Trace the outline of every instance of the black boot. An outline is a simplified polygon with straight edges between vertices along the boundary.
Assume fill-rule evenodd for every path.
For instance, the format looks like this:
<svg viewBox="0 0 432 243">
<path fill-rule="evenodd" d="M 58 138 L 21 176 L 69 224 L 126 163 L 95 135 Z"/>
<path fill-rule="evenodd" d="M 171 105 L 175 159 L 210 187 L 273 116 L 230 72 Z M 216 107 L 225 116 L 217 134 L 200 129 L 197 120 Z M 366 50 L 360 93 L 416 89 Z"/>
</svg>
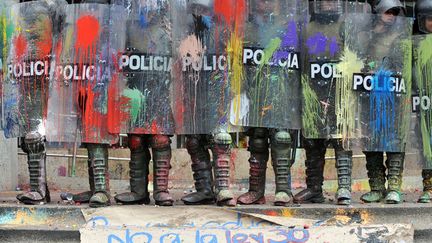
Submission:
<svg viewBox="0 0 432 243">
<path fill-rule="evenodd" d="M 387 158 L 386 163 L 388 170 L 387 180 L 388 182 L 388 187 L 387 194 L 385 200 L 387 204 L 398 204 L 402 202 L 401 188 L 402 182 L 402 175 L 404 167 L 404 161 L 405 153 L 397 153 L 387 152 Z"/>
<path fill-rule="evenodd" d="M 250 174 L 249 183 L 249 191 L 241 195 L 236 199 L 239 204 L 251 205 L 249 204 L 265 204 L 265 192 L 266 174 L 267 162 L 269 158 L 268 130 L 263 128 L 255 128 L 249 131 L 253 132 L 250 134 L 249 145 L 250 156 L 249 160 L 250 166 L 249 176 Z"/>
<path fill-rule="evenodd" d="M 230 186 L 231 182 L 230 178 L 231 158 L 231 146 L 232 140 L 230 134 L 222 132 L 215 135 L 214 139 L 214 143 L 212 148 L 213 158 L 215 164 L 216 190 L 216 199 L 217 205 L 222 206 L 235 206 L 236 204 L 234 196 L 230 190 Z"/>
<path fill-rule="evenodd" d="M 45 141 L 44 137 L 37 132 L 33 132 L 26 135 L 24 141 L 22 148 L 27 153 L 29 173 L 30 179 L 30 191 L 22 194 L 17 195 L 17 199 L 22 202 L 26 204 L 36 205 L 37 204 L 50 202 L 50 196 L 47 184 L 46 175 L 46 158 Z"/>
<path fill-rule="evenodd" d="M 290 170 L 295 158 L 292 157 L 292 143 L 290 134 L 286 131 L 278 131 L 272 136 L 271 143 L 271 149 L 272 165 L 274 170 L 276 187 L 274 205 L 279 206 L 285 206 L 292 201 L 291 183 L 291 172 Z"/>
<path fill-rule="evenodd" d="M 351 197 L 352 169 L 352 151 L 348 151 L 335 149 L 336 151 L 336 165 L 338 180 L 338 189 L 336 195 L 336 200 L 339 205 L 350 205 L 351 201 Z"/>
<path fill-rule="evenodd" d="M 93 194 L 89 201 L 89 207 L 102 207 L 110 205 L 109 185 L 108 166 L 108 149 L 106 145 L 102 144 L 87 144 L 88 156 L 93 172 L 94 178 L 94 183 L 95 189 Z"/>
<path fill-rule="evenodd" d="M 214 203 L 213 180 L 212 168 L 210 160 L 210 155 L 208 151 L 205 147 L 205 142 L 200 140 L 202 140 L 199 135 L 187 136 L 186 146 L 187 150 L 191 157 L 192 162 L 192 166 L 193 175 L 195 182 L 195 186 L 196 192 L 191 193 L 183 197 L 181 200 L 187 205 L 211 204 Z"/>
<path fill-rule="evenodd" d="M 130 177 L 130 182 L 131 192 L 128 192 L 116 195 L 115 198 L 116 202 L 124 204 L 150 204 L 150 199 L 148 189 L 148 176 L 149 172 L 150 152 L 144 141 L 144 137 L 140 135 L 129 135 L 129 146 L 131 153 L 131 159 L 129 163 L 130 171 L 129 175 Z"/>
<path fill-rule="evenodd" d="M 63 193 L 60 195 L 62 200 L 68 200 L 68 196 L 72 196 L 72 200 L 77 203 L 88 203 L 91 197 L 94 193 L 95 189 L 94 184 L 94 178 L 93 171 L 90 160 L 88 160 L 88 173 L 89 179 L 90 191 L 87 191 L 80 193 L 72 195 L 71 193 Z"/>
<path fill-rule="evenodd" d="M 325 160 L 326 145 L 324 139 L 306 139 L 304 143 L 306 152 L 306 159 L 305 163 L 306 167 L 306 180 L 307 188 L 298 193 L 294 197 L 294 201 L 300 203 L 323 203 L 325 199 L 322 192 L 323 179 L 323 175 Z"/>
<path fill-rule="evenodd" d="M 383 152 L 370 152 L 364 151 L 366 158 L 366 162 L 367 174 L 369 178 L 369 183 L 371 191 L 361 196 L 361 200 L 366 203 L 379 202 L 385 197 L 386 193 L 385 182 L 386 182 L 385 173 L 386 169 L 383 163 Z"/>
<path fill-rule="evenodd" d="M 171 141 L 169 137 L 165 135 L 152 135 L 152 152 L 153 158 L 154 176 L 154 187 L 153 196 L 156 205 L 165 206 L 173 206 L 173 200 L 169 193 L 168 188 L 168 182 L 170 166 L 171 156 L 171 149 L 170 145 Z"/>
</svg>

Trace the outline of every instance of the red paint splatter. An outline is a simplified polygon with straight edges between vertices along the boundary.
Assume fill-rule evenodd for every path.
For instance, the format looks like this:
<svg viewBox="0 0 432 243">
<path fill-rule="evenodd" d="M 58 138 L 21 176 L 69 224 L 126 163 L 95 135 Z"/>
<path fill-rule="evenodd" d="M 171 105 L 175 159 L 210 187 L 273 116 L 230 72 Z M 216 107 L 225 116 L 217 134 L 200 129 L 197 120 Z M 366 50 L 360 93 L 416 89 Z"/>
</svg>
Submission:
<svg viewBox="0 0 432 243">
<path fill-rule="evenodd" d="M 28 45 L 27 41 L 25 37 L 21 32 L 14 40 L 14 44 L 16 56 L 16 58 L 20 59 L 21 57 L 27 53 Z"/>
<path fill-rule="evenodd" d="M 278 212 L 277 212 L 273 210 L 268 210 L 264 211 L 264 214 L 268 216 L 279 216 Z"/>
<path fill-rule="evenodd" d="M 112 144 L 116 142 L 118 137 L 108 133 L 108 124 L 107 114 L 103 112 L 103 107 L 97 102 L 101 102 L 101 96 L 105 95 L 99 91 L 100 89 L 95 87 L 101 82 L 100 78 L 102 74 L 98 71 L 103 71 L 106 67 L 95 60 L 106 58 L 102 56 L 99 59 L 97 55 L 99 49 L 104 47 L 99 43 L 100 27 L 98 19 L 90 15 L 84 15 L 77 20 L 76 25 L 76 37 L 75 48 L 76 58 L 74 61 L 80 67 L 84 65 L 88 66 L 95 65 L 97 72 L 95 80 L 84 80 L 74 84 L 75 90 L 77 90 L 77 102 L 81 108 L 82 120 L 82 143 L 103 143 L 107 142 Z"/>
<path fill-rule="evenodd" d="M 226 24 L 227 24 L 231 31 L 238 31 L 242 32 L 244 24 L 244 19 L 246 11 L 246 0 L 215 0 L 214 5 L 214 9 L 215 13 L 224 19 Z"/>
<path fill-rule="evenodd" d="M 108 108 L 107 106 L 108 114 L 108 131 L 115 134 L 120 133 L 122 129 L 130 119 L 130 113 L 129 115 L 130 105 L 130 98 L 124 96 L 120 94 L 120 88 L 118 85 L 118 81 L 119 79 L 118 74 L 114 74 L 110 83 L 108 90 Z"/>
<path fill-rule="evenodd" d="M 151 134 L 158 134 L 161 132 L 159 132 L 160 130 L 158 125 L 156 121 L 153 121 L 151 125 L 151 129 L 149 130 L 151 130 Z"/>
<path fill-rule="evenodd" d="M 86 15 L 84 16 L 79 18 L 76 23 L 77 33 L 77 37 L 75 45 L 75 49 L 76 48 L 86 49 L 91 47 L 98 41 L 99 37 L 99 31 L 100 27 L 98 19 L 90 15 Z"/>
<path fill-rule="evenodd" d="M 45 25 L 44 30 L 39 38 L 39 40 L 36 44 L 38 50 L 37 51 L 38 57 L 41 58 L 45 57 L 51 54 L 52 46 L 52 28 L 51 21 L 47 20 L 44 24 Z"/>
</svg>

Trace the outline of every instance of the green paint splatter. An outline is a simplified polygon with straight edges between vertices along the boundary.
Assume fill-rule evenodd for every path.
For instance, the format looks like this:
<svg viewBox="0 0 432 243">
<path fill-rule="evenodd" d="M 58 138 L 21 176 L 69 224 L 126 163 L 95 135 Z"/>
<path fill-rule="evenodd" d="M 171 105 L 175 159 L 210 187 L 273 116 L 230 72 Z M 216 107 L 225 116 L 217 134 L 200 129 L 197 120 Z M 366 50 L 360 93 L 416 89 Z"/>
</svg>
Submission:
<svg viewBox="0 0 432 243">
<path fill-rule="evenodd" d="M 262 124 L 263 114 L 261 105 L 263 104 L 265 106 L 267 102 L 266 99 L 270 93 L 269 88 L 269 84 L 271 81 L 273 75 L 267 75 L 270 73 L 271 69 L 268 64 L 274 53 L 280 46 L 281 42 L 281 38 L 272 38 L 266 48 L 262 51 L 264 52 L 262 60 L 256 71 L 254 79 L 255 86 L 254 91 L 252 96 L 254 101 L 253 106 L 252 104 L 251 109 L 255 111 L 257 115 L 256 117 L 252 117 L 253 124 Z M 265 97 L 263 103 L 261 104 L 261 96 Z"/>
<path fill-rule="evenodd" d="M 404 61 L 402 72 L 403 79 L 405 80 L 406 93 L 404 95 L 404 102 L 400 102 L 401 108 L 403 111 L 401 115 L 403 118 L 401 126 L 398 128 L 401 129 L 398 134 L 401 134 L 402 141 L 406 141 L 402 144 L 405 144 L 407 140 L 409 127 L 411 118 L 411 116 L 405 114 L 410 114 L 411 110 L 410 102 L 412 97 L 412 57 L 412 40 L 409 38 L 401 41 L 401 47 L 403 58 L 403 63 Z"/>
<path fill-rule="evenodd" d="M 432 35 L 425 35 L 427 36 L 416 37 L 423 39 L 418 42 L 417 49 L 417 55 L 415 61 L 416 81 L 418 86 L 420 90 L 420 97 L 424 96 L 431 97 L 432 93 Z M 430 141 L 431 140 L 432 120 L 432 114 L 431 110 L 420 110 L 420 124 L 421 132 L 422 136 L 423 154 L 426 160 L 425 169 L 432 169 L 432 149 Z"/>
<path fill-rule="evenodd" d="M 308 75 L 304 73 L 301 77 L 301 80 L 303 92 L 303 107 L 302 120 L 304 132 L 305 137 L 310 137 L 315 138 L 319 137 L 319 133 L 316 124 L 322 123 L 321 119 L 318 114 L 322 114 L 320 103 L 318 97 L 314 91 L 310 86 L 308 80 Z"/>
<path fill-rule="evenodd" d="M 135 89 L 125 89 L 123 92 L 123 96 L 124 96 L 130 99 L 129 102 L 130 107 L 131 123 L 136 123 L 141 112 L 145 110 L 146 110 L 146 96 L 142 94 L 143 93 L 139 90 L 134 88 Z"/>
</svg>

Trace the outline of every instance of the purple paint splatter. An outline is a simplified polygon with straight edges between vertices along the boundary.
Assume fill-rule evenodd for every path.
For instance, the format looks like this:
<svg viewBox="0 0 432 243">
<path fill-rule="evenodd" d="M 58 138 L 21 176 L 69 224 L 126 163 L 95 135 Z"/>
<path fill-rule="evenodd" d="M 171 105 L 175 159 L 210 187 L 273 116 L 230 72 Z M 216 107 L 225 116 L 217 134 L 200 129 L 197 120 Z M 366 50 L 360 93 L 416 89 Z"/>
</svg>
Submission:
<svg viewBox="0 0 432 243">
<path fill-rule="evenodd" d="M 333 36 L 330 41 L 329 46 L 330 55 L 333 57 L 340 51 L 340 48 L 337 42 L 337 40 L 335 36 Z"/>
<path fill-rule="evenodd" d="M 325 53 L 327 44 L 327 38 L 321 32 L 317 32 L 316 34 L 312 36 L 307 39 L 306 44 L 308 48 L 308 53 L 311 55 L 319 55 L 323 53 Z"/>
<path fill-rule="evenodd" d="M 288 24 L 287 29 L 282 38 L 282 41 L 281 46 L 284 47 L 289 47 L 298 48 L 299 44 L 299 41 L 297 31 L 297 23 L 294 21 L 290 21 Z"/>
<path fill-rule="evenodd" d="M 299 40 L 297 32 L 297 23 L 294 21 L 290 21 L 288 24 L 286 32 L 283 34 L 282 38 L 281 45 L 279 48 L 273 55 L 272 61 L 275 63 L 279 62 L 279 61 L 288 59 L 288 57 L 290 52 L 286 49 L 290 50 L 297 49 L 299 45 Z"/>
</svg>

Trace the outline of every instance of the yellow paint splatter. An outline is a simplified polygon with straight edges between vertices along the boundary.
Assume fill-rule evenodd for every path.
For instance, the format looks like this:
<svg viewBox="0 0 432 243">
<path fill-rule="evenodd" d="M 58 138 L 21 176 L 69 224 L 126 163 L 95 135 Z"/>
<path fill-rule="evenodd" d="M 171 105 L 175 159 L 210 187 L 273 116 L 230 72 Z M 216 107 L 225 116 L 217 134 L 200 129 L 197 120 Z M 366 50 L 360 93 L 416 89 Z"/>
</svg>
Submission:
<svg viewBox="0 0 432 243">
<path fill-rule="evenodd" d="M 292 210 L 288 209 L 289 208 L 285 208 L 281 210 L 281 216 L 285 217 L 289 217 L 290 218 L 294 216 Z"/>
<path fill-rule="evenodd" d="M 358 111 L 356 104 L 358 104 L 357 99 L 358 96 L 353 92 L 351 87 L 352 83 L 352 73 L 359 73 L 363 67 L 363 63 L 361 59 L 357 57 L 356 53 L 352 51 L 346 46 L 343 56 L 341 58 L 341 62 L 337 64 L 337 68 L 341 73 L 341 78 L 337 78 L 336 89 L 336 113 L 338 134 L 340 135 L 344 142 L 347 142 L 349 138 L 355 137 L 355 117 Z"/>
</svg>

